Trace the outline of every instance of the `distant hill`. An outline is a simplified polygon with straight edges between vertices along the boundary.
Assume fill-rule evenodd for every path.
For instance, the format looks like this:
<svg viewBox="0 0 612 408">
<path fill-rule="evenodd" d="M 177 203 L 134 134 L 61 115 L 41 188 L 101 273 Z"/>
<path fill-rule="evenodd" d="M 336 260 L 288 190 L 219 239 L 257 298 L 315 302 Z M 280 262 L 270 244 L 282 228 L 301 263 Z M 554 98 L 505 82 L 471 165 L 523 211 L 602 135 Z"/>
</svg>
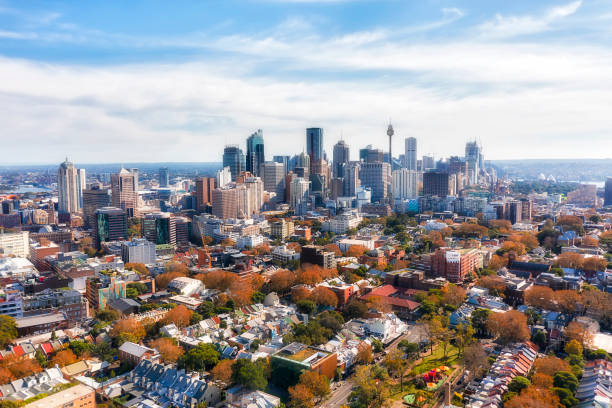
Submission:
<svg viewBox="0 0 612 408">
<path fill-rule="evenodd" d="M 530 159 L 528 160 L 500 160 L 490 161 L 490 164 L 498 170 L 498 175 L 504 174 L 508 177 L 518 179 L 537 179 L 541 173 L 547 176 L 552 175 L 558 181 L 599 182 L 603 182 L 608 176 L 612 177 L 612 159 Z"/>
</svg>

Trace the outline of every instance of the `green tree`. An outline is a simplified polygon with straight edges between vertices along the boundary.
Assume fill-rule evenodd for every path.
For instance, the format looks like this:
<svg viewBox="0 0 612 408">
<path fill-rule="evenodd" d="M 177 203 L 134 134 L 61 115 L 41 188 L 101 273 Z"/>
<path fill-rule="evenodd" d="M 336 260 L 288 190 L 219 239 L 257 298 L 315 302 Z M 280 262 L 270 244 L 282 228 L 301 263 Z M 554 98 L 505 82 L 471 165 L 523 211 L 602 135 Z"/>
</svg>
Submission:
<svg viewBox="0 0 612 408">
<path fill-rule="evenodd" d="M 560 402 L 564 407 L 568 408 L 576 406 L 580 402 L 574 396 L 572 391 L 566 388 L 558 387 L 553 387 L 552 390 L 559 398 Z"/>
<path fill-rule="evenodd" d="M 563 388 L 569 389 L 573 394 L 577 390 L 579 382 L 574 374 L 566 371 L 560 371 L 554 374 L 553 381 L 553 386 Z"/>
<path fill-rule="evenodd" d="M 317 307 L 315 302 L 312 301 L 307 299 L 303 299 L 296 302 L 296 305 L 300 313 L 311 315 L 315 312 Z"/>
<path fill-rule="evenodd" d="M 13 340 L 18 336 L 17 330 L 16 321 L 13 317 L 6 315 L 0 315 L 0 347 L 4 348 Z"/>
<path fill-rule="evenodd" d="M 191 316 L 190 321 L 190 325 L 193 325 L 198 323 L 202 320 L 204 319 L 203 316 L 196 312 L 194 312 Z"/>
<path fill-rule="evenodd" d="M 546 333 L 542 330 L 539 330 L 533 334 L 532 339 L 533 342 L 541 348 L 539 349 L 543 349 L 546 347 L 547 343 L 547 337 Z"/>
<path fill-rule="evenodd" d="M 263 303 L 265 296 L 262 292 L 258 291 L 256 291 L 251 295 L 251 299 L 253 303 Z"/>
<path fill-rule="evenodd" d="M 471 314 L 471 318 L 472 326 L 475 330 L 475 334 L 479 337 L 485 337 L 488 335 L 487 324 L 488 319 L 491 312 L 489 309 L 477 309 Z"/>
<path fill-rule="evenodd" d="M 517 393 L 518 395 L 524 389 L 529 387 L 532 383 L 526 377 L 520 376 L 514 377 L 508 386 L 508 391 Z"/>
<path fill-rule="evenodd" d="M 372 342 L 372 347 L 375 352 L 378 353 L 382 352 L 384 349 L 384 347 L 381 341 L 377 339 L 373 339 Z"/>
<path fill-rule="evenodd" d="M 247 388 L 253 390 L 264 390 L 267 386 L 268 381 L 266 372 L 268 371 L 267 363 L 264 359 L 260 359 L 255 362 L 245 359 L 239 359 L 232 365 L 232 380 L 234 383 L 242 385 Z"/>
<path fill-rule="evenodd" d="M 219 362 L 219 352 L 215 349 L 213 345 L 206 343 L 201 343 L 194 348 L 193 348 L 179 358 L 178 363 L 179 368 L 184 368 L 188 370 L 195 371 L 209 370 Z"/>
<path fill-rule="evenodd" d="M 69 347 L 77 357 L 81 357 L 85 352 L 90 352 L 92 349 L 93 345 L 87 342 L 78 340 L 74 340 L 69 343 Z"/>
<path fill-rule="evenodd" d="M 212 317 L 216 315 L 216 312 L 215 307 L 213 303 L 209 301 L 205 301 L 199 306 L 198 307 L 197 312 L 204 318 L 208 318 Z"/>
</svg>

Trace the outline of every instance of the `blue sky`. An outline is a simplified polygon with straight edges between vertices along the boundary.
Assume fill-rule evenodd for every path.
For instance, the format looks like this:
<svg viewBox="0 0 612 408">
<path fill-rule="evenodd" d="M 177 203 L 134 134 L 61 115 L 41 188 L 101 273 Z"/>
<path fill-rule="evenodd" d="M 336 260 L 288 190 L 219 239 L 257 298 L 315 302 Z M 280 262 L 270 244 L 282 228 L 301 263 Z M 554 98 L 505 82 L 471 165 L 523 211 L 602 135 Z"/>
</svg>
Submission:
<svg viewBox="0 0 612 408">
<path fill-rule="evenodd" d="M 466 140 L 480 139 L 487 159 L 544 158 L 603 158 L 612 156 L 612 4 L 608 1 L 497 1 L 319 0 L 119 1 L 0 1 L 0 108 L 4 114 L 0 138 L 5 163 L 60 162 L 67 155 L 77 162 L 158 161 L 219 161 L 225 144 L 245 144 L 246 137 L 259 127 L 264 131 L 268 159 L 274 154 L 295 154 L 305 147 L 305 127 L 323 126 L 327 152 L 341 137 L 350 143 L 354 160 L 358 149 L 368 143 L 386 149 L 386 125 L 390 119 L 396 130 L 394 153 L 403 150 L 403 138 L 414 135 L 419 141 L 419 154 L 433 153 L 438 157 L 461 154 Z"/>
</svg>

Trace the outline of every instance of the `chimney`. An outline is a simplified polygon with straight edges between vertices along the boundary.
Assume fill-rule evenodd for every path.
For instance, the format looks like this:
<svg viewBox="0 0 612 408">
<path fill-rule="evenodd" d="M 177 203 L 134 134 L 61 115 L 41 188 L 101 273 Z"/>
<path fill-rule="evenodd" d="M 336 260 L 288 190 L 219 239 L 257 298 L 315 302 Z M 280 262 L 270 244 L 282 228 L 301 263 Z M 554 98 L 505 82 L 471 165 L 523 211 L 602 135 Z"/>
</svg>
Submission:
<svg viewBox="0 0 612 408">
<path fill-rule="evenodd" d="M 450 381 L 447 381 L 445 384 L 445 389 L 444 406 L 450 406 L 451 404 L 451 386 Z"/>
</svg>

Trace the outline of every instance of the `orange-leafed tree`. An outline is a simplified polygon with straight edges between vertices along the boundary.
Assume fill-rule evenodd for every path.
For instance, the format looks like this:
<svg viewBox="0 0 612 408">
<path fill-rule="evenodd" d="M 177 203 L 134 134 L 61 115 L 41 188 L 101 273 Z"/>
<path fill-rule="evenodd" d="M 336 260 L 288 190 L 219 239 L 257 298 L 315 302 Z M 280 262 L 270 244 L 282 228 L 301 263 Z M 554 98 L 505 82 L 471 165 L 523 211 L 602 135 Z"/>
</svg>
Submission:
<svg viewBox="0 0 612 408">
<path fill-rule="evenodd" d="M 188 326 L 193 313 L 194 312 L 183 305 L 179 305 L 169 310 L 163 320 L 164 324 L 168 324 L 173 323 L 180 328 Z"/>
<path fill-rule="evenodd" d="M 504 313 L 491 313 L 488 318 L 487 325 L 489 332 L 493 334 L 501 344 L 505 344 L 513 342 L 521 342 L 529 339 L 529 332 L 526 315 L 516 310 L 511 310 Z"/>
<path fill-rule="evenodd" d="M 584 259 L 583 255 L 577 253 L 571 252 L 566 252 L 559 255 L 555 263 L 557 267 L 567 268 L 582 269 L 584 263 Z"/>
<path fill-rule="evenodd" d="M 365 342 L 360 342 L 357 348 L 357 353 L 355 359 L 356 362 L 360 364 L 367 364 L 371 363 L 373 359 L 372 348 L 370 345 Z"/>
<path fill-rule="evenodd" d="M 526 291 L 524 295 L 525 301 L 527 305 L 536 307 L 541 309 L 552 310 L 557 310 L 556 297 L 554 291 L 550 288 L 546 286 L 534 285 Z"/>
<path fill-rule="evenodd" d="M 561 290 L 555 292 L 555 298 L 557 302 L 559 308 L 562 312 L 567 313 L 573 313 L 577 311 L 577 306 L 581 300 L 581 296 L 577 291 L 573 290 Z"/>
<path fill-rule="evenodd" d="M 508 240 L 503 243 L 501 248 L 504 253 L 514 253 L 519 256 L 525 254 L 526 250 L 525 246 L 522 242 Z"/>
<path fill-rule="evenodd" d="M 510 221 L 506 220 L 490 220 L 489 223 L 489 227 L 492 228 L 504 231 L 511 231 L 512 229 L 512 224 Z"/>
<path fill-rule="evenodd" d="M 333 252 L 335 255 L 336 256 L 342 256 L 342 253 L 339 248 L 337 244 L 328 244 L 326 245 L 325 246 L 325 250 L 329 252 Z"/>
<path fill-rule="evenodd" d="M 290 408 L 314 408 L 314 394 L 304 385 L 299 383 L 294 386 L 288 388 L 289 396 L 290 396 L 289 405 Z"/>
<path fill-rule="evenodd" d="M 230 296 L 234 301 L 237 306 L 244 306 L 252 303 L 251 297 L 254 292 L 250 282 L 244 281 L 237 281 L 231 286 L 230 291 Z"/>
<path fill-rule="evenodd" d="M 553 387 L 553 377 L 549 375 L 542 373 L 535 373 L 532 377 L 531 381 L 533 386 L 544 389 L 549 389 Z"/>
<path fill-rule="evenodd" d="M 593 345 L 593 335 L 584 324 L 576 321 L 571 321 L 565 329 L 564 332 L 565 337 L 569 340 L 575 340 L 579 342 L 583 347 L 587 347 Z"/>
<path fill-rule="evenodd" d="M 295 303 L 301 300 L 305 300 L 310 299 L 311 292 L 307 287 L 301 286 L 297 287 L 292 290 L 292 301 Z"/>
<path fill-rule="evenodd" d="M 211 370 L 211 374 L 214 380 L 222 383 L 227 386 L 231 384 L 232 370 L 233 365 L 235 360 L 223 359 Z"/>
<path fill-rule="evenodd" d="M 269 245 L 266 243 L 259 245 L 254 248 L 253 249 L 254 254 L 255 252 L 255 255 L 265 255 L 270 254 L 271 250 Z"/>
<path fill-rule="evenodd" d="M 169 271 L 156 276 L 155 279 L 156 288 L 163 289 L 164 289 L 168 286 L 169 282 L 176 278 L 181 277 L 186 277 L 187 275 L 188 274 L 180 271 Z"/>
<path fill-rule="evenodd" d="M 300 244 L 296 242 L 290 242 L 287 244 L 287 248 L 292 250 L 296 252 L 297 253 L 301 253 L 302 248 Z"/>
<path fill-rule="evenodd" d="M 8 369 L 13 377 L 17 379 L 32 375 L 41 372 L 42 368 L 36 359 L 34 359 L 24 356 L 19 357 L 14 355 L 10 355 L 3 358 L 0 362 L 0 367 Z"/>
<path fill-rule="evenodd" d="M 512 397 L 504 403 L 504 408 L 558 408 L 562 407 L 559 401 L 559 397 L 549 389 L 545 389 L 533 387 L 529 387 L 522 390 L 520 394 Z"/>
<path fill-rule="evenodd" d="M 329 380 L 323 375 L 315 371 L 306 371 L 300 376 L 299 383 L 305 386 L 313 395 L 316 399 L 317 404 L 325 398 L 330 392 Z"/>
<path fill-rule="evenodd" d="M 66 349 L 59 351 L 55 354 L 51 360 L 51 366 L 57 365 L 60 367 L 64 367 L 68 365 L 76 363 L 78 360 L 77 356 L 73 352 L 73 351 L 69 349 Z"/>
<path fill-rule="evenodd" d="M 582 240 L 581 245 L 584 247 L 596 247 L 599 245 L 599 241 L 598 239 L 591 236 L 586 236 L 582 238 Z"/>
<path fill-rule="evenodd" d="M 0 384 L 5 384 L 12 381 L 16 379 L 8 368 L 4 367 L 0 367 Z"/>
<path fill-rule="evenodd" d="M 312 292 L 310 297 L 313 301 L 319 305 L 334 307 L 336 307 L 338 302 L 338 298 L 334 292 L 328 288 L 323 286 L 317 286 Z"/>
<path fill-rule="evenodd" d="M 570 364 L 566 361 L 561 359 L 554 356 L 547 356 L 540 358 L 536 359 L 535 364 L 534 362 L 535 373 L 539 374 L 543 374 L 548 376 L 553 377 L 556 372 L 563 371 L 571 371 Z"/>
<path fill-rule="evenodd" d="M 235 274 L 227 271 L 221 270 L 214 270 L 207 273 L 203 275 L 203 281 L 206 287 L 212 289 L 216 289 L 222 292 L 227 290 L 235 284 L 239 277 Z"/>
<path fill-rule="evenodd" d="M 368 250 L 365 246 L 359 245 L 351 245 L 346 252 L 346 256 L 351 257 L 357 257 L 357 258 L 361 257 L 364 253 L 368 251 Z"/>
<path fill-rule="evenodd" d="M 160 338 L 151 342 L 150 345 L 151 347 L 156 349 L 160 354 L 162 359 L 165 363 L 175 363 L 178 359 L 178 358 L 184 354 L 183 348 L 176 344 L 176 340 L 169 338 Z"/>
<path fill-rule="evenodd" d="M 270 277 L 269 287 L 272 291 L 280 293 L 286 293 L 294 284 L 296 280 L 296 275 L 292 272 L 288 270 L 279 270 Z"/>
<path fill-rule="evenodd" d="M 305 265 L 298 271 L 296 281 L 298 283 L 312 286 L 322 281 L 322 278 L 320 272 L 316 266 L 312 265 Z"/>
<path fill-rule="evenodd" d="M 250 285 L 251 283 L 251 288 L 255 291 L 257 291 L 261 289 L 265 283 L 265 280 L 262 275 L 258 274 L 254 274 L 251 278 Z"/>
<path fill-rule="evenodd" d="M 505 281 L 502 277 L 495 275 L 491 275 L 489 276 L 485 276 L 481 277 L 478 281 L 478 286 L 488 289 L 491 294 L 497 296 L 503 294 L 505 290 L 507 285 Z"/>
<path fill-rule="evenodd" d="M 605 258 L 598 256 L 591 256 L 584 258 L 583 266 L 582 266 L 584 270 L 591 271 L 602 271 L 606 270 L 607 262 Z"/>
<path fill-rule="evenodd" d="M 110 332 L 111 336 L 117 338 L 119 343 L 122 343 L 126 341 L 130 341 L 136 343 L 143 339 L 146 335 L 146 330 L 141 322 L 133 318 L 127 318 L 125 319 L 121 319 L 115 322 Z"/>
<path fill-rule="evenodd" d="M 126 263 L 124 267 L 125 267 L 125 269 L 136 271 L 139 275 L 144 276 L 148 275 L 148 271 L 144 263 Z"/>
<path fill-rule="evenodd" d="M 488 266 L 488 268 L 497 271 L 502 268 L 508 265 L 508 258 L 495 254 L 494 254 L 489 261 Z"/>
<path fill-rule="evenodd" d="M 443 292 L 442 299 L 443 303 L 449 305 L 457 307 L 461 305 L 465 299 L 466 295 L 465 289 L 453 284 L 449 284 Z"/>
</svg>

